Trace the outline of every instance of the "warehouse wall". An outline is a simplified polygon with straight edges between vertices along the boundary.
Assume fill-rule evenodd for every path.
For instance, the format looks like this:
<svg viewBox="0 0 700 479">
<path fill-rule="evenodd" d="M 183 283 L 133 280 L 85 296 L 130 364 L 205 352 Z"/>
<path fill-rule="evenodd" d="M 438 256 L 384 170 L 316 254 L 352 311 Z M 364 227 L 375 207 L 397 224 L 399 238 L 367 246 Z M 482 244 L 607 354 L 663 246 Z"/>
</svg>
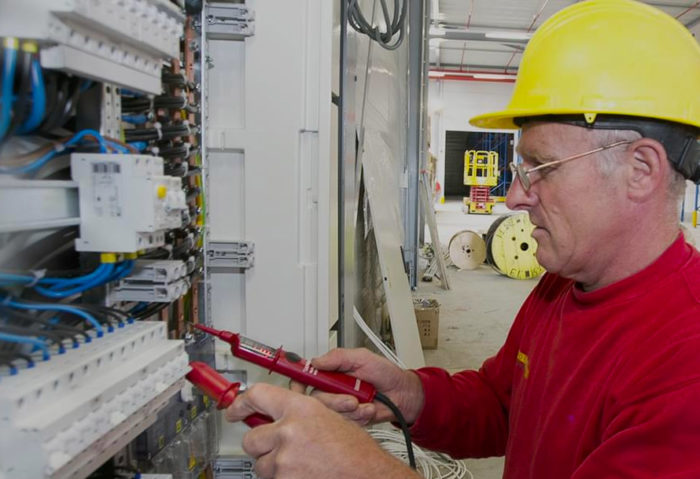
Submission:
<svg viewBox="0 0 700 479">
<path fill-rule="evenodd" d="M 458 131 L 478 131 L 482 129 L 472 127 L 468 122 L 469 118 L 484 113 L 498 110 L 506 106 L 512 93 L 513 83 L 440 80 L 431 80 L 429 85 L 428 108 L 430 120 L 430 152 L 437 157 L 436 178 L 440 185 L 444 185 L 445 157 L 445 132 L 449 130 Z"/>
</svg>

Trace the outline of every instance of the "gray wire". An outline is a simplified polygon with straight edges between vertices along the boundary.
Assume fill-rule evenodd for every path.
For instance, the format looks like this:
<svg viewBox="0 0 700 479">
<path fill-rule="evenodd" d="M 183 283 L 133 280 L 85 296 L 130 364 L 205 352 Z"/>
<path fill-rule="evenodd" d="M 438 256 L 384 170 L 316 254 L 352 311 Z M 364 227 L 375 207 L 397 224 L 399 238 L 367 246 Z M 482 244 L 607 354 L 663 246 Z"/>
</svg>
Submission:
<svg viewBox="0 0 700 479">
<path fill-rule="evenodd" d="M 373 26 L 365 17 L 362 12 L 357 0 L 348 0 L 348 22 L 355 31 L 366 35 L 377 42 L 383 48 L 390 50 L 395 50 L 401 45 L 405 36 L 405 28 L 408 5 L 408 0 L 393 0 L 393 14 L 390 15 L 386 0 L 379 0 L 385 25 L 385 31 L 381 31 L 379 25 Z"/>
</svg>

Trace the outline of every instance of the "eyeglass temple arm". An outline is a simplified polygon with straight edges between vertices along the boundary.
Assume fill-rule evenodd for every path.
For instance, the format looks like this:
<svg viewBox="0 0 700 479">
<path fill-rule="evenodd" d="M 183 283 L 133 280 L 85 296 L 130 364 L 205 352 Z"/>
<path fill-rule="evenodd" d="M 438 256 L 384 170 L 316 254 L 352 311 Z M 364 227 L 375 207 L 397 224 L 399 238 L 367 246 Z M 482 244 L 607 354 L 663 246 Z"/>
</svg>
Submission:
<svg viewBox="0 0 700 479">
<path fill-rule="evenodd" d="M 530 169 L 525 172 L 528 174 L 535 171 L 564 163 L 573 160 L 593 154 L 612 148 L 625 144 L 632 143 L 629 141 L 619 141 L 590 151 L 578 154 L 562 159 L 546 163 Z"/>
</svg>

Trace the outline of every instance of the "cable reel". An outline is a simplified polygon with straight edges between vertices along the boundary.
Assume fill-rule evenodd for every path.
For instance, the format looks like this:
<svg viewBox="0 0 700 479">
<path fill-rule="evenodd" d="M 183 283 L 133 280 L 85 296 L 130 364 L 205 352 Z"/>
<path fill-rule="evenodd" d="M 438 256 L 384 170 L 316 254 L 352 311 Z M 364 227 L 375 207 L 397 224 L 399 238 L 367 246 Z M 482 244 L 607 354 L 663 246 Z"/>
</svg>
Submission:
<svg viewBox="0 0 700 479">
<path fill-rule="evenodd" d="M 450 260 L 461 270 L 471 270 L 475 269 L 486 260 L 486 243 L 479 234 L 469 230 L 462 230 L 451 237 L 448 247 Z"/>
<path fill-rule="evenodd" d="M 489 264 L 500 273 L 514 279 L 529 279 L 537 277 L 543 273 L 544 269 L 537 261 L 535 255 L 538 245 L 531 235 L 535 227 L 530 221 L 527 213 L 521 213 L 510 215 L 502 216 L 493 223 L 486 234 L 486 259 Z"/>
</svg>

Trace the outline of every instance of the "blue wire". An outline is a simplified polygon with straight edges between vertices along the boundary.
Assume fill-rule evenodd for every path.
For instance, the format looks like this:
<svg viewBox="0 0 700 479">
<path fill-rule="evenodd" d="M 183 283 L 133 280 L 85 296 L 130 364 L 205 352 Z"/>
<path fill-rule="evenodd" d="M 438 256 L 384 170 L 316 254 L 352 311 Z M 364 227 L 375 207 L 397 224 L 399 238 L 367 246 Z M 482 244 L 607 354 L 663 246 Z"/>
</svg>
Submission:
<svg viewBox="0 0 700 479">
<path fill-rule="evenodd" d="M 51 311 L 61 311 L 81 317 L 94 326 L 97 333 L 97 337 L 101 337 L 104 335 L 104 331 L 101 325 L 93 316 L 82 310 L 68 306 L 59 304 L 22 303 L 12 300 L 9 296 L 0 297 L 0 303 L 14 308 L 26 310 Z"/>
<path fill-rule="evenodd" d="M 119 153 L 126 154 L 130 153 L 130 150 L 126 147 L 118 143 L 109 140 L 105 140 L 107 145 L 114 149 L 116 149 Z"/>
<path fill-rule="evenodd" d="M 79 132 L 72 138 L 66 143 L 66 147 L 74 145 L 81 141 L 84 137 L 89 135 L 94 137 L 97 139 L 100 146 L 100 152 L 103 153 L 107 152 L 108 148 L 107 147 L 106 141 L 99 132 L 91 129 L 87 129 Z"/>
<path fill-rule="evenodd" d="M 102 270 L 102 274 L 84 283 L 81 283 L 67 289 L 63 289 L 59 284 L 49 288 L 41 286 L 36 286 L 34 289 L 44 296 L 52 298 L 65 298 L 73 295 L 96 287 L 104 284 L 108 282 L 114 271 L 114 264 L 108 263 Z"/>
<path fill-rule="evenodd" d="M 13 90 L 17 56 L 17 48 L 4 47 L 4 60 L 2 72 L 2 84 L 0 96 L 0 140 L 2 140 L 7 132 L 10 124 Z"/>
<path fill-rule="evenodd" d="M 145 142 L 141 141 L 139 142 L 130 142 L 128 143 L 131 147 L 135 148 L 139 151 L 141 152 L 147 149 L 148 147 L 148 142 Z"/>
<path fill-rule="evenodd" d="M 103 275 L 105 269 L 109 268 L 106 263 L 99 265 L 92 273 L 73 278 L 54 278 L 48 277 L 44 278 L 40 278 L 37 284 L 44 285 L 52 285 L 58 287 L 67 287 L 72 286 L 90 281 L 95 278 Z M 11 283 L 31 283 L 37 279 L 33 276 L 12 274 L 6 273 L 0 273 L 0 281 Z"/>
<path fill-rule="evenodd" d="M 142 93 L 123 88 L 121 90 L 121 95 L 123 96 L 136 97 L 141 97 L 146 96 Z"/>
<path fill-rule="evenodd" d="M 148 116 L 144 114 L 140 114 L 142 115 L 122 115 L 122 121 L 123 121 L 130 124 L 139 125 L 143 124 L 148 122 Z"/>
<path fill-rule="evenodd" d="M 43 351 L 43 360 L 49 360 L 50 356 L 48 347 L 45 341 L 42 341 L 38 339 L 29 337 L 0 332 L 0 341 L 4 341 L 8 342 L 24 344 L 31 344 L 36 347 Z"/>
<path fill-rule="evenodd" d="M 39 60 L 35 58 L 32 62 L 32 107 L 30 115 L 19 130 L 19 134 L 25 134 L 34 130 L 40 125 L 45 113 L 46 93 L 43 75 Z"/>
<path fill-rule="evenodd" d="M 106 140 L 95 130 L 81 130 L 67 142 L 56 149 L 50 151 L 40 158 L 31 163 L 18 168 L 0 167 L 0 174 L 13 174 L 13 175 L 29 173 L 39 168 L 54 157 L 56 154 L 74 146 L 83 140 L 84 137 L 88 135 L 95 137 L 100 145 L 100 153 L 106 153 L 108 149 Z M 120 144 L 120 148 L 124 148 Z"/>
<path fill-rule="evenodd" d="M 133 315 L 137 314 L 142 311 L 145 310 L 149 303 L 145 302 L 140 302 L 130 310 L 127 312 L 131 315 Z"/>
</svg>

